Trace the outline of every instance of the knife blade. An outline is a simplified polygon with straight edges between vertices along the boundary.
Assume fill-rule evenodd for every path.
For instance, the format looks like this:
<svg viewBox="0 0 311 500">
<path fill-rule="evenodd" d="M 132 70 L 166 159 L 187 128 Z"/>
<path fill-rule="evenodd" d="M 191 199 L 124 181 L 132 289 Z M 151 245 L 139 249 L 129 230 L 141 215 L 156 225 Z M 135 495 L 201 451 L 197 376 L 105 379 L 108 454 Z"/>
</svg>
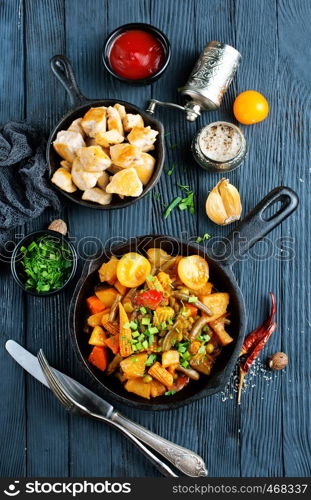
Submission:
<svg viewBox="0 0 311 500">
<path fill-rule="evenodd" d="M 12 340 L 8 340 L 5 345 L 6 350 L 17 363 L 26 371 L 45 386 L 49 388 L 49 386 L 38 361 L 37 357 L 32 354 L 16 342 Z M 98 396 L 87 388 L 78 382 L 54 368 L 53 369 L 60 379 L 63 379 L 69 383 L 71 387 L 83 392 L 87 401 L 88 406 L 91 411 L 97 412 L 106 418 L 110 419 L 114 411 L 114 407 L 106 401 Z"/>
</svg>

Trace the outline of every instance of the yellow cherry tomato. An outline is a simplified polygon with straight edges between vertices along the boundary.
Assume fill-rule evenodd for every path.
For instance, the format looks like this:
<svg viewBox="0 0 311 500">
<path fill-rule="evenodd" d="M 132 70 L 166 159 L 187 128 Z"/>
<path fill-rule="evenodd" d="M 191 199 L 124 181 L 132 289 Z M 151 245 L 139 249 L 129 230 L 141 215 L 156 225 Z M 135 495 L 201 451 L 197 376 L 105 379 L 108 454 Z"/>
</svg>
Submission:
<svg viewBox="0 0 311 500">
<path fill-rule="evenodd" d="M 256 91 L 249 90 L 244 92 L 237 96 L 234 102 L 233 109 L 234 114 L 236 119 L 241 123 L 247 125 L 257 123 L 265 119 L 269 112 L 269 106 L 267 101 L 263 95 Z"/>
<path fill-rule="evenodd" d="M 179 261 L 178 266 L 178 275 L 180 279 L 187 287 L 192 289 L 197 290 L 204 286 L 208 280 L 209 276 L 209 268 L 206 260 L 198 255 L 194 255 L 192 256 L 184 257 Z"/>
<path fill-rule="evenodd" d="M 132 288 L 136 287 L 140 285 L 144 282 L 151 271 L 151 265 L 149 261 L 144 257 L 137 253 L 131 252 L 126 254 L 122 257 L 118 263 L 116 271 L 117 277 L 120 283 L 126 287 Z"/>
</svg>

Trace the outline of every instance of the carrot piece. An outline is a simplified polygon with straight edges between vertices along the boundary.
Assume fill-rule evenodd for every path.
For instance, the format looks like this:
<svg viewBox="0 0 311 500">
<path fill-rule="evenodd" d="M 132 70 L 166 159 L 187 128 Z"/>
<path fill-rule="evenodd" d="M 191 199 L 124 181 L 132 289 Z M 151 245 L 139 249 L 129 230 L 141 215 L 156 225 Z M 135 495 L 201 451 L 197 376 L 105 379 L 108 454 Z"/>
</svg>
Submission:
<svg viewBox="0 0 311 500">
<path fill-rule="evenodd" d="M 131 341 L 132 341 L 132 335 L 131 330 L 129 327 L 123 326 L 129 323 L 128 317 L 124 309 L 123 305 L 119 302 L 119 324 L 120 334 L 119 338 L 120 346 L 120 352 L 122 357 L 126 357 L 132 354 L 133 353 Z"/>
<path fill-rule="evenodd" d="M 104 304 L 94 295 L 95 296 L 88 297 L 86 300 L 87 305 L 91 314 L 93 315 L 100 312 L 104 311 L 106 308 Z"/>
<path fill-rule="evenodd" d="M 111 349 L 111 350 L 114 354 L 118 354 L 118 353 L 120 349 L 119 339 L 119 335 L 116 335 L 109 337 L 104 340 L 105 345 Z"/>
<path fill-rule="evenodd" d="M 155 362 L 148 371 L 149 374 L 156 379 L 161 383 L 170 389 L 172 387 L 173 383 L 173 376 L 164 368 L 163 368 L 159 362 Z"/>
<path fill-rule="evenodd" d="M 107 367 L 108 363 L 108 355 L 106 347 L 100 346 L 94 346 L 88 358 L 88 361 L 102 371 L 105 371 Z"/>
<path fill-rule="evenodd" d="M 196 316 L 198 312 L 198 308 L 191 304 L 187 303 L 185 306 L 185 309 L 186 307 L 188 317 L 194 317 Z"/>
<path fill-rule="evenodd" d="M 124 296 L 128 290 L 128 288 L 123 285 L 117 280 L 114 284 L 114 286 L 121 295 Z"/>
</svg>

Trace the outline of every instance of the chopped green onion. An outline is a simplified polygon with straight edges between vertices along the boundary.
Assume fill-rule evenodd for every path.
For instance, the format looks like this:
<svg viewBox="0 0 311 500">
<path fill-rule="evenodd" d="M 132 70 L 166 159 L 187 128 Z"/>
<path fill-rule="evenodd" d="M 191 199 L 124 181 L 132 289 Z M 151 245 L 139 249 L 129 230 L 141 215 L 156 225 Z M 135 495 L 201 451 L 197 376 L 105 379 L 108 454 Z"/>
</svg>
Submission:
<svg viewBox="0 0 311 500">
<path fill-rule="evenodd" d="M 150 334 L 158 333 L 159 331 L 157 327 L 150 327 L 149 330 Z"/>
<path fill-rule="evenodd" d="M 149 319 L 151 318 L 143 318 L 141 322 L 143 326 L 144 325 L 149 325 L 151 320 Z"/>
<path fill-rule="evenodd" d="M 157 357 L 156 354 L 150 354 L 145 363 L 146 366 L 150 366 L 155 362 Z"/>
<path fill-rule="evenodd" d="M 205 352 L 205 346 L 204 345 L 200 347 L 198 351 L 199 354 L 204 354 Z"/>
<path fill-rule="evenodd" d="M 140 311 L 142 314 L 146 314 L 147 312 L 147 311 L 145 307 L 140 307 Z"/>
<path fill-rule="evenodd" d="M 154 280 L 154 276 L 150 275 L 147 275 L 146 277 L 146 281 L 148 281 L 149 282 Z"/>
<path fill-rule="evenodd" d="M 197 302 L 198 298 L 195 296 L 189 296 L 188 301 L 189 303 L 193 303 Z"/>
<path fill-rule="evenodd" d="M 178 197 L 175 198 L 166 209 L 164 213 L 164 219 L 165 219 L 169 216 L 171 212 L 182 200 L 182 198 L 178 196 Z"/>
<path fill-rule="evenodd" d="M 130 328 L 133 330 L 137 330 L 138 326 L 136 322 L 132 321 L 130 323 Z"/>
<path fill-rule="evenodd" d="M 174 395 L 177 391 L 173 389 L 164 393 L 166 397 L 167 396 Z"/>
</svg>

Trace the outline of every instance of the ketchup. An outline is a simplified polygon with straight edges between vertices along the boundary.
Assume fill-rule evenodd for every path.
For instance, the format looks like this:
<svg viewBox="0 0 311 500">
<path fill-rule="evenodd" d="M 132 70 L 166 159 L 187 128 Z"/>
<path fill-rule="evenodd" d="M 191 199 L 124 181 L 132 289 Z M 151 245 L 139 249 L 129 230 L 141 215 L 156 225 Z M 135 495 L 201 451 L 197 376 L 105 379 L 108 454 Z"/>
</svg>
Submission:
<svg viewBox="0 0 311 500">
<path fill-rule="evenodd" d="M 163 45 L 155 36 L 148 32 L 142 30 L 138 30 L 133 29 L 120 34 L 114 41 L 110 50 L 109 59 L 112 70 L 120 76 L 128 79 L 137 80 L 147 78 L 158 72 L 163 66 L 165 62 L 165 53 Z"/>
</svg>

